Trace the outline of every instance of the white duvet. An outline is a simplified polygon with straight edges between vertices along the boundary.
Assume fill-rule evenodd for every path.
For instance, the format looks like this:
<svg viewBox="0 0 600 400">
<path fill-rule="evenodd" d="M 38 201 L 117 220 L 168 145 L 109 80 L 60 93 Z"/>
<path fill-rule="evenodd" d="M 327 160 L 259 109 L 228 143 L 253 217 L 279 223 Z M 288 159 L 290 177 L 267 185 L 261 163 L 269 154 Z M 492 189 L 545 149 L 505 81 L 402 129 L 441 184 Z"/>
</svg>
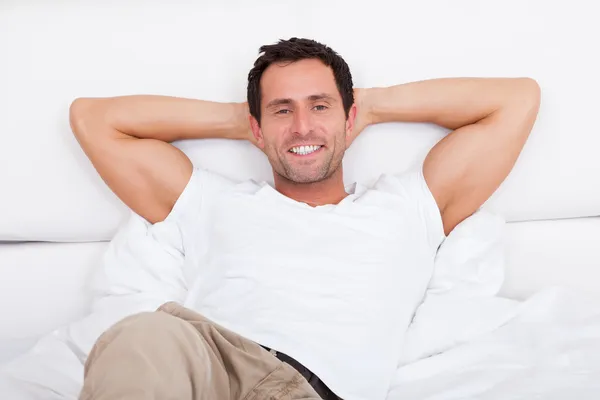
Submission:
<svg viewBox="0 0 600 400">
<path fill-rule="evenodd" d="M 477 336 L 440 354 L 411 363 L 398 369 L 394 383 L 388 395 L 389 400 L 411 399 L 430 400 L 473 399 L 486 400 L 533 399 L 572 400 L 600 399 L 600 310 L 596 304 L 590 303 L 572 293 L 558 289 L 551 289 L 537 294 L 522 304 L 516 305 L 515 314 L 503 325 L 489 332 Z"/>
<path fill-rule="evenodd" d="M 441 246 L 427 294 L 409 329 L 394 381 L 387 396 L 387 400 L 515 399 L 600 399 L 600 305 L 563 289 L 548 289 L 521 303 L 496 297 L 503 280 L 502 237 L 503 220 L 480 211 L 459 225 Z M 2 399 L 76 399 L 82 384 L 85 358 L 98 336 L 111 324 L 132 313 L 154 310 L 167 300 L 184 301 L 188 283 L 193 277 L 193 271 L 186 270 L 181 239 L 176 223 L 169 220 L 151 226 L 134 214 L 130 221 L 120 230 L 107 251 L 102 269 L 94 281 L 96 297 L 91 315 L 43 338 L 31 351 L 0 367 L 0 393 Z"/>
</svg>

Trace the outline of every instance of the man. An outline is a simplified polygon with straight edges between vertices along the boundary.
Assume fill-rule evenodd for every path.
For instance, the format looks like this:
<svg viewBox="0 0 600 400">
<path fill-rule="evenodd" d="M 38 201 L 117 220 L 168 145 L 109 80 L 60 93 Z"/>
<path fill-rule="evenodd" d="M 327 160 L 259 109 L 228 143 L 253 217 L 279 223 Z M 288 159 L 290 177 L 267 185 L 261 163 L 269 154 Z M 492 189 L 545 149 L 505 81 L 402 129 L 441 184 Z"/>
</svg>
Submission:
<svg viewBox="0 0 600 400">
<path fill-rule="evenodd" d="M 453 228 L 482 205 L 510 172 L 534 124 L 540 101 L 540 89 L 533 79 L 436 79 L 388 87 L 354 90 L 348 64 L 333 50 L 312 40 L 294 38 L 263 47 L 248 77 L 247 105 L 155 96 L 131 96 L 97 99 L 76 99 L 71 108 L 71 123 L 76 137 L 102 178 L 123 202 L 152 225 L 174 220 L 182 234 L 186 261 L 198 269 L 198 278 L 191 282 L 186 307 L 170 302 L 154 312 L 130 316 L 103 333 L 87 360 L 82 398 L 273 399 L 384 399 L 396 366 L 403 335 L 424 293 L 437 248 Z M 421 168 L 398 176 L 384 175 L 371 187 L 343 185 L 342 161 L 345 150 L 367 125 L 392 121 L 432 122 L 453 130 L 431 150 Z M 185 154 L 168 143 L 176 140 L 214 138 L 249 139 L 266 154 L 274 172 L 274 186 L 253 181 L 236 182 L 194 167 Z"/>
</svg>

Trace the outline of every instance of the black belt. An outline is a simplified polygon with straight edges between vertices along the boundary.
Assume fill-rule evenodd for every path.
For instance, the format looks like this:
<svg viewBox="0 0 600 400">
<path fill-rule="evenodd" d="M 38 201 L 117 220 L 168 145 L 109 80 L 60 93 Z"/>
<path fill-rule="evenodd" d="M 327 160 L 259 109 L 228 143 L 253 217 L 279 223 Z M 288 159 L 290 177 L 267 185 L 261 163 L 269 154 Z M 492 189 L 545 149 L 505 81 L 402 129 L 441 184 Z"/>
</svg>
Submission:
<svg viewBox="0 0 600 400">
<path fill-rule="evenodd" d="M 307 368 L 293 358 L 285 354 L 261 345 L 261 346 L 275 356 L 281 361 L 290 365 L 298 371 L 309 383 L 322 399 L 327 400 L 343 400 L 333 393 L 317 375 L 313 373 Z"/>
</svg>

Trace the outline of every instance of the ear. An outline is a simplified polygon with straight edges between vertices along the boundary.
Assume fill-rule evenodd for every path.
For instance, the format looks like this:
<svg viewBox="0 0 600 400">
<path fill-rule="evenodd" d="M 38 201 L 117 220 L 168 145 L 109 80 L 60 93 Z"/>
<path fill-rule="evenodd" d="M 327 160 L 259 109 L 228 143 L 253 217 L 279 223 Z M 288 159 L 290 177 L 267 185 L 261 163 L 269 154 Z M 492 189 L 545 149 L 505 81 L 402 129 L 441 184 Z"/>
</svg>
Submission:
<svg viewBox="0 0 600 400">
<path fill-rule="evenodd" d="M 355 121 L 356 123 L 357 109 L 355 102 L 351 107 L 349 111 L 348 117 L 346 121 L 346 144 L 348 148 L 357 135 Z"/>
<path fill-rule="evenodd" d="M 264 150 L 264 139 L 261 128 L 259 123 L 255 117 L 249 114 L 249 118 L 250 124 L 254 139 L 254 144 L 262 150 L 263 148 Z"/>
</svg>

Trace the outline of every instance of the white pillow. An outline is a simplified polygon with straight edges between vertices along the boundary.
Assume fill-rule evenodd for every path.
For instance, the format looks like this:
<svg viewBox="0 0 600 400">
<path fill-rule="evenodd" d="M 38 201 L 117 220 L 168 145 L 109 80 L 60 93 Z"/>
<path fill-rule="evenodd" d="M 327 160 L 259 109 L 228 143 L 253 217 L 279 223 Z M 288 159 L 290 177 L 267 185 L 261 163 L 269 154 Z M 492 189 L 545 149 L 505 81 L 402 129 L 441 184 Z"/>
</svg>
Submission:
<svg viewBox="0 0 600 400">
<path fill-rule="evenodd" d="M 419 307 L 407 332 L 399 364 L 404 365 L 441 352 L 498 327 L 514 315 L 518 302 L 496 296 L 502 285 L 504 278 L 503 235 L 504 219 L 487 211 L 479 210 L 456 227 L 442 244 L 436 257 L 433 275 L 422 303 Z"/>
</svg>

